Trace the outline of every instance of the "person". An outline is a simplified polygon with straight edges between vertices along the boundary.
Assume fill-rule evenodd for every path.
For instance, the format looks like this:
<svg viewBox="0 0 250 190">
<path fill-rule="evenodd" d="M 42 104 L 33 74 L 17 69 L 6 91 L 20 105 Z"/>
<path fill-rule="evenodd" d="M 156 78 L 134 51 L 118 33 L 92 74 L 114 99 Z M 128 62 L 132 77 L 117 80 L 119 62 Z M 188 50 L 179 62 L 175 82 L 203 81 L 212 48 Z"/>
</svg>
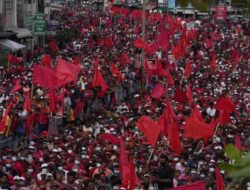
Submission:
<svg viewBox="0 0 250 190">
<path fill-rule="evenodd" d="M 160 157 L 159 162 L 160 166 L 159 167 L 152 175 L 152 182 L 157 184 L 159 190 L 164 190 L 168 189 L 173 188 L 173 180 L 175 172 L 173 168 L 170 166 L 168 157 L 166 155 L 162 154 Z"/>
</svg>

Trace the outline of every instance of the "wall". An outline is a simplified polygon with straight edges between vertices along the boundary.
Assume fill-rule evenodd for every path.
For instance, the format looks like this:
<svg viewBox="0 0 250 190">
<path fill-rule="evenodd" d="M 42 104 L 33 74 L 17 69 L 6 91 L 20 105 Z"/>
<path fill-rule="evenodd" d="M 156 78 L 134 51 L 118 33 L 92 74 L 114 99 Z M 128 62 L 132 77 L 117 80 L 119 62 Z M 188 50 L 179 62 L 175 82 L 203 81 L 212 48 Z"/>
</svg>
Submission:
<svg viewBox="0 0 250 190">
<path fill-rule="evenodd" d="M 17 0 L 5 0 L 5 2 L 3 4 L 3 11 L 5 15 L 5 25 L 6 29 L 8 27 L 13 27 L 17 26 Z"/>
</svg>

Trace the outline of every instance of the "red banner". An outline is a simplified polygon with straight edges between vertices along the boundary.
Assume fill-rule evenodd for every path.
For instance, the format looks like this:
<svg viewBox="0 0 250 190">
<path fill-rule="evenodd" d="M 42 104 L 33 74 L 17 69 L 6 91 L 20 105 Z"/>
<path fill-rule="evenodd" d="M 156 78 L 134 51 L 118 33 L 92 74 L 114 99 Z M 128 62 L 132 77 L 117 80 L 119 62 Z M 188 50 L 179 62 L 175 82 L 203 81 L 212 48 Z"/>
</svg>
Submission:
<svg viewBox="0 0 250 190">
<path fill-rule="evenodd" d="M 226 20 L 227 16 L 227 6 L 223 5 L 218 5 L 220 6 L 216 6 L 215 9 L 215 19 L 218 20 Z"/>
</svg>

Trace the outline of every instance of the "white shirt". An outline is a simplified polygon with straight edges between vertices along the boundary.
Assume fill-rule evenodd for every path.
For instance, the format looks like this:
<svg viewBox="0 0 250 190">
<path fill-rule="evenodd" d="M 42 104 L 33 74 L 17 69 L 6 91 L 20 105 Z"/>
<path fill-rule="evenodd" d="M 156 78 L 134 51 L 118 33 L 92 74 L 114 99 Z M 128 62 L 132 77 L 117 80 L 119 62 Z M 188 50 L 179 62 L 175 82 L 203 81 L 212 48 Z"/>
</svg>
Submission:
<svg viewBox="0 0 250 190">
<path fill-rule="evenodd" d="M 209 107 L 210 108 L 207 108 L 206 112 L 209 116 L 214 117 L 216 113 L 216 109 L 214 107 L 213 109 Z"/>
</svg>

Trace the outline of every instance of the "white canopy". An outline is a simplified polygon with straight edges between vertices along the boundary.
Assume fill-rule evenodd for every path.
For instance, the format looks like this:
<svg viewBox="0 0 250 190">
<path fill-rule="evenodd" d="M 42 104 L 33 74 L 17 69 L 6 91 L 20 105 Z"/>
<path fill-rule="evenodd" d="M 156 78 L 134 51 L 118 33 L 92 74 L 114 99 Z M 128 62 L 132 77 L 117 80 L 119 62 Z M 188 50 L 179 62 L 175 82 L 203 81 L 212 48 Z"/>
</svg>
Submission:
<svg viewBox="0 0 250 190">
<path fill-rule="evenodd" d="M 6 47 L 12 50 L 13 51 L 17 51 L 26 47 L 25 45 L 21 44 L 11 40 L 6 39 L 2 39 L 1 41 L 0 39 L 0 46 Z"/>
<path fill-rule="evenodd" d="M 16 33 L 17 38 L 22 38 L 31 37 L 32 35 L 31 31 L 26 28 L 11 27 L 10 28 L 6 28 L 7 31 L 11 31 L 15 33 Z"/>
</svg>

